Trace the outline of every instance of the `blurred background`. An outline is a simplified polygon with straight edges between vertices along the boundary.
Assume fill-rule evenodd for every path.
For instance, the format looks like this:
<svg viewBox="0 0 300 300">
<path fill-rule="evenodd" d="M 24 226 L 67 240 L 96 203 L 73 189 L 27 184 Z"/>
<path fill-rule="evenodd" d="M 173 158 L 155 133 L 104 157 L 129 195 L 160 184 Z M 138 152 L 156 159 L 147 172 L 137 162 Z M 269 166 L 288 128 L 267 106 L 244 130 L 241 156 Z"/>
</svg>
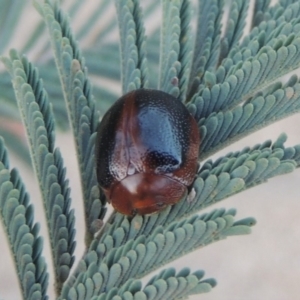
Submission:
<svg viewBox="0 0 300 300">
<path fill-rule="evenodd" d="M 221 207 L 237 209 L 237 218 L 241 219 L 250 216 L 256 217 L 257 223 L 251 235 L 232 237 L 200 249 L 166 266 L 178 269 L 188 266 L 193 270 L 204 269 L 207 278 L 214 277 L 219 283 L 209 294 L 191 297 L 192 300 L 199 299 L 210 300 L 219 299 L 254 300 L 258 299 L 287 300 L 299 299 L 300 289 L 299 280 L 300 274 L 300 169 L 292 173 L 272 179 L 266 183 L 229 198 L 200 213 Z M 83 230 L 83 210 L 80 198 L 81 194 L 73 140 L 63 112 L 64 103 L 61 93 L 58 79 L 53 81 L 56 73 L 51 50 L 49 46 L 49 39 L 41 18 L 30 1 L 0 0 L 0 52 L 7 55 L 10 48 L 16 48 L 38 66 L 53 105 L 57 123 L 57 138 L 56 145 L 61 149 L 67 169 L 67 175 L 71 183 L 71 195 L 76 216 L 77 246 L 75 254 L 78 261 L 84 252 Z M 84 54 L 91 79 L 94 85 L 94 93 L 101 115 L 121 94 L 119 59 L 117 50 L 118 28 L 113 1 L 106 1 L 102 8 L 98 10 L 100 1 L 88 1 L 64 0 L 61 5 L 70 13 L 72 27 Z M 28 160 L 24 131 L 19 119 L 9 75 L 5 71 L 3 65 L 0 65 L 0 135 L 5 136 L 10 152 L 10 166 L 18 168 L 25 183 L 32 202 L 34 203 L 36 220 L 42 224 L 41 234 L 45 240 L 45 258 L 50 254 L 40 193 Z M 297 114 L 247 137 L 216 154 L 213 158 L 263 142 L 268 139 L 275 140 L 283 131 L 290 137 L 285 145 L 290 146 L 300 143 L 300 115 Z M 0 223 L 0 299 L 12 300 L 22 298 L 17 288 L 16 276 L 5 235 Z M 159 28 L 161 17 L 161 7 L 153 1 L 140 1 L 146 18 L 145 25 L 150 46 L 148 47 L 150 71 L 157 72 L 159 47 Z M 3 15 L 6 5 L 10 5 L 10 13 Z M 51 277 L 49 291 L 54 283 Z M 154 274 L 145 277 L 145 282 Z M 150 82 L 154 87 L 156 82 Z M 253 5 L 251 0 L 250 9 Z"/>
</svg>

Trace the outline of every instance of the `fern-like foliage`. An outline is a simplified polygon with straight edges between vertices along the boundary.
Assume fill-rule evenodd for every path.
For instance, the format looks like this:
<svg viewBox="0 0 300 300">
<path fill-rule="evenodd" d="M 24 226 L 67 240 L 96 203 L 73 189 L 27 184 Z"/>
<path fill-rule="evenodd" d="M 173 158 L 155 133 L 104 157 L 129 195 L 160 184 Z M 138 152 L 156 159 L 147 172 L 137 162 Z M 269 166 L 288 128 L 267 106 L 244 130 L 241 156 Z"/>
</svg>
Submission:
<svg viewBox="0 0 300 300">
<path fill-rule="evenodd" d="M 249 4 L 249 0 L 233 0 L 229 8 L 229 17 L 228 19 L 224 37 L 222 38 L 221 47 L 220 60 L 227 56 L 230 51 L 235 45 L 239 43 L 245 26 L 245 22 Z"/>
<path fill-rule="evenodd" d="M 71 199 L 70 201 L 68 182 L 65 178 L 65 170 L 59 149 L 54 148 L 54 122 L 49 102 L 41 81 L 38 76 L 38 71 L 29 63 L 25 57 L 20 58 L 15 51 L 11 51 L 10 59 L 3 59 L 7 67 L 10 71 L 19 107 L 25 127 L 27 132 L 33 164 L 39 183 L 42 195 L 47 219 L 54 266 L 58 292 L 62 284 L 67 278 L 74 261 L 73 251 L 75 246 L 74 237 L 75 233 L 74 226 L 74 211 L 70 209 Z"/>
<path fill-rule="evenodd" d="M 190 30 L 189 26 L 191 15 L 191 8 L 188 0 L 180 0 L 176 1 L 163 1 L 163 15 L 164 15 L 161 33 L 160 69 L 160 74 L 159 89 L 164 91 L 184 101 L 187 87 L 187 79 L 190 66 L 190 61 L 191 51 L 190 47 L 191 43 L 190 36 Z"/>
<path fill-rule="evenodd" d="M 209 73 L 206 74 L 206 87 L 194 96 L 194 101 L 204 101 L 203 105 L 208 105 L 203 108 L 202 118 L 210 113 L 227 109 L 231 109 L 246 99 L 250 97 L 269 82 L 278 78 L 284 74 L 297 68 L 300 64 L 299 53 L 299 38 L 293 33 L 287 37 L 282 37 L 278 39 L 274 39 L 266 46 L 252 50 L 257 53 L 247 53 L 252 56 L 246 58 L 239 56 L 237 52 L 233 58 L 227 58 L 221 66 L 217 70 L 215 74 Z"/>
<path fill-rule="evenodd" d="M 207 118 L 203 118 L 198 122 L 203 140 L 202 143 L 200 157 L 202 159 L 213 153 L 234 141 L 274 122 L 299 111 L 300 107 L 299 101 L 300 93 L 300 88 L 298 76 L 292 76 L 288 82 L 284 84 L 278 83 L 269 87 L 250 98 L 241 105 L 234 108 L 212 113 Z M 198 99 L 194 103 L 190 105 L 190 110 L 194 113 L 196 118 L 201 115 L 196 112 L 205 111 L 202 100 Z M 210 95 L 222 94 L 222 91 L 216 86 Z"/>
<path fill-rule="evenodd" d="M 122 63 L 122 72 L 123 92 L 124 94 L 132 90 L 140 88 L 146 88 L 148 84 L 148 75 L 146 56 L 144 26 L 143 28 L 141 10 L 138 1 L 127 0 L 121 1 L 116 0 L 116 6 L 119 19 L 119 23 Z"/>
<path fill-rule="evenodd" d="M 117 18 L 109 20 L 100 31 L 94 34 L 89 48 L 85 49 L 87 65 L 71 28 L 70 21 L 57 1 L 36 0 L 35 5 L 45 22 L 38 25 L 22 48 L 28 52 L 44 33 L 44 28 L 48 29 L 63 97 L 65 101 L 61 101 L 55 67 L 49 60 L 41 63 L 43 55 L 48 52 L 48 43 L 43 44 L 37 55 L 37 62 L 42 64 L 41 75 L 29 61 L 12 50 L 8 58 L 2 58 L 11 76 L 19 110 L 28 138 L 31 157 L 43 199 L 49 234 L 55 275 L 56 295 L 58 299 L 140 300 L 186 299 L 191 295 L 209 292 L 216 284 L 215 279 L 205 279 L 203 270 L 192 272 L 186 268 L 176 272 L 175 268 L 165 268 L 143 285 L 142 277 L 192 251 L 234 235 L 249 234 L 256 221 L 251 217 L 235 220 L 236 209 L 215 209 L 210 212 L 197 214 L 204 208 L 266 181 L 275 176 L 292 172 L 300 165 L 300 145 L 285 147 L 287 137 L 284 133 L 274 142 L 268 141 L 230 153 L 215 160 L 205 160 L 212 154 L 256 130 L 300 111 L 300 83 L 297 76 L 292 76 L 285 82 L 279 81 L 281 76 L 300 67 L 300 45 L 299 24 L 300 0 L 280 1 L 272 7 L 269 0 L 255 0 L 249 34 L 242 40 L 250 1 L 232 0 L 229 6 L 224 0 L 198 1 L 195 37 L 193 37 L 191 24 L 193 5 L 189 0 L 162 1 L 162 26 L 154 28 L 146 42 L 144 20 L 158 8 L 156 0 L 142 4 L 146 7 L 144 15 L 139 0 L 115 1 Z M 117 82 L 121 76 L 123 93 L 140 88 L 157 87 L 183 101 L 198 123 L 201 137 L 199 156 L 200 165 L 193 184 L 181 201 L 157 214 L 129 217 L 114 211 L 105 223 L 106 200 L 97 184 L 94 159 L 94 147 L 100 107 L 109 108 L 109 102 L 121 96 L 105 88 L 105 83 L 97 83 L 93 91 L 98 97 L 94 98 L 86 66 L 88 65 L 90 73 Z M 0 138 L 0 213 L 12 251 L 24 299 L 47 299 L 47 285 L 48 277 L 45 263 L 41 255 L 43 248 L 33 216 L 33 210 L 17 172 L 9 170 L 6 149 Z M 75 245 L 74 212 L 70 208 L 70 192 L 61 155 L 55 144 L 54 119 L 49 101 L 53 102 L 55 118 L 61 120 L 67 115 L 73 131 L 82 186 L 86 229 L 86 251 L 71 275 Z M 80 39 L 89 34 L 108 10 L 109 1 L 105 0 L 99 4 L 76 34 Z M 0 97 L 6 104 L 0 115 L 14 121 L 18 119 L 8 89 L 4 89 Z M 12 16 L 18 17 L 19 13 L 13 3 L 4 1 L 6 8 L 11 10 L 11 16 L 3 16 L 5 22 L 0 19 L 0 33 L 5 32 L 3 49 L 10 39 L 7 28 Z M 116 26 L 116 19 L 119 25 L 120 56 L 117 41 L 104 42 L 112 33 Z M 79 13 L 85 2 L 77 0 L 68 8 L 71 16 Z M 17 145 L 17 141 L 9 137 L 9 129 L 5 126 L 0 132 L 11 145 Z M 229 10 L 224 32 L 221 38 L 223 13 Z M 0 84 L 8 87 L 8 78 L 0 75 Z M 40 77 L 45 79 L 45 90 Z M 160 36 L 160 48 L 157 44 Z"/>
<path fill-rule="evenodd" d="M 52 4 L 48 1 L 38 6 L 46 21 L 49 31 L 54 51 L 55 59 L 63 89 L 64 96 L 68 109 L 69 116 L 72 126 L 75 138 L 78 161 L 80 169 L 83 194 L 84 198 L 85 215 L 87 227 L 87 243 L 93 233 L 97 230 L 96 221 L 103 218 L 105 214 L 105 200 L 101 197 L 99 188 L 97 183 L 95 170 L 92 166 L 94 165 L 94 144 L 95 140 L 98 115 L 95 109 L 95 105 L 91 90 L 90 83 L 87 77 L 87 72 L 83 58 L 69 26 L 68 20 L 60 9 L 57 3 Z M 94 171 L 90 172 L 91 168 Z"/>
<path fill-rule="evenodd" d="M 209 280 L 202 280 L 204 273 L 201 271 L 197 271 L 191 274 L 189 269 L 186 268 L 180 271 L 176 274 L 174 269 L 170 268 L 162 271 L 161 273 L 154 277 L 142 288 L 141 282 L 137 280 L 130 280 L 120 288 L 112 287 L 110 288 L 109 292 L 100 294 L 100 296 L 93 296 L 92 292 L 89 294 L 85 293 L 86 297 L 80 299 L 98 299 L 103 300 L 114 299 L 118 300 L 137 299 L 152 299 L 150 300 L 159 299 L 183 299 L 188 297 L 189 295 L 205 293 L 210 291 L 212 286 L 215 286 L 215 281 L 211 279 Z M 86 291 L 90 291 L 97 290 L 97 276 L 91 280 L 90 280 L 86 290 L 81 286 L 82 290 L 82 295 Z M 74 289 L 70 295 L 71 299 L 78 299 L 78 293 Z"/>
<path fill-rule="evenodd" d="M 187 253 L 200 247 L 225 238 L 231 235 L 242 234 L 246 234 L 250 232 L 249 226 L 253 225 L 256 222 L 251 218 L 238 221 L 234 220 L 235 210 L 226 211 L 221 209 L 201 216 L 194 216 L 184 219 L 180 222 L 176 221 L 163 225 L 153 224 L 154 222 L 146 217 L 136 216 L 129 225 L 127 218 L 121 222 L 116 218 L 112 224 L 119 224 L 118 228 L 110 229 L 99 241 L 95 240 L 92 244 L 88 253 L 80 264 L 80 270 L 71 281 L 73 285 L 67 286 L 66 284 L 62 294 L 63 298 L 70 299 L 74 296 L 76 289 L 88 282 L 88 278 L 93 278 L 96 274 L 100 273 L 101 292 L 109 292 L 111 288 L 121 286 L 131 278 L 139 278 L 159 267 L 179 257 L 184 253 Z M 89 289 L 86 285 L 85 290 Z"/>
<path fill-rule="evenodd" d="M 256 0 L 254 4 L 254 9 L 253 13 L 252 22 L 251 26 L 252 28 L 259 25 L 263 20 L 264 22 L 264 15 L 269 6 L 271 1 L 269 0 Z"/>
<path fill-rule="evenodd" d="M 221 16 L 225 1 L 221 0 L 208 1 L 202 0 L 199 2 L 199 6 L 197 22 L 197 29 L 194 47 L 194 51 L 190 75 L 189 92 L 188 101 L 194 93 L 198 90 L 200 85 L 202 82 L 205 71 L 206 70 L 214 71 L 217 65 L 219 59 L 220 51 Z"/>
<path fill-rule="evenodd" d="M 12 254 L 16 270 L 18 275 L 19 283 L 22 293 L 24 299 L 48 299 L 47 295 L 48 275 L 45 261 L 41 254 L 43 250 L 43 240 L 39 235 L 39 224 L 34 222 L 34 212 L 33 207 L 29 202 L 29 198 L 27 193 L 16 169 L 9 170 L 7 154 L 2 137 L 0 139 L 0 216 L 5 229 Z"/>
</svg>

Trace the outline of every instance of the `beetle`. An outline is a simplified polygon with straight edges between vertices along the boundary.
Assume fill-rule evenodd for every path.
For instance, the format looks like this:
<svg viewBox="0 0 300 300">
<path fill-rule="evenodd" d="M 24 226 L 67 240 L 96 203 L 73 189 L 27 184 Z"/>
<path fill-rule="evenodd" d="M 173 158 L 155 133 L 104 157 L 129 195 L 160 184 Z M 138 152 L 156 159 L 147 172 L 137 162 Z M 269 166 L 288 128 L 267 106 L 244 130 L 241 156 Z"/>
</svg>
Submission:
<svg viewBox="0 0 300 300">
<path fill-rule="evenodd" d="M 103 117 L 98 127 L 95 148 L 97 180 L 108 200 L 118 212 L 127 215 L 141 214 L 141 215 L 154 213 L 160 211 L 168 205 L 176 204 L 187 192 L 194 180 L 198 165 L 197 161 L 200 142 L 199 130 L 196 122 L 183 103 L 171 95 L 159 90 L 143 89 L 137 89 L 124 95 L 116 101 Z"/>
</svg>

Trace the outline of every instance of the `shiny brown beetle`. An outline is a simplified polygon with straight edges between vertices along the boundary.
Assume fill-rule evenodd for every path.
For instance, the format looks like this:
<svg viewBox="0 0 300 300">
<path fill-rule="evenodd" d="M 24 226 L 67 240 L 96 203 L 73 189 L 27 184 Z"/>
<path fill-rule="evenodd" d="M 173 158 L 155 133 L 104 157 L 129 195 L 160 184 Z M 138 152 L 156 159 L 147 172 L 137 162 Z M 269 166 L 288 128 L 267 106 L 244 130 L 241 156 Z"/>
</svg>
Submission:
<svg viewBox="0 0 300 300">
<path fill-rule="evenodd" d="M 97 177 L 100 186 L 115 209 L 124 215 L 145 214 L 150 214 L 161 210 L 168 205 L 175 204 L 184 196 L 195 177 L 200 140 L 198 127 L 196 122 L 187 109 L 178 99 L 162 91 L 145 89 L 139 89 L 126 94 L 116 101 L 104 116 L 99 125 L 96 142 L 96 155 Z"/>
</svg>

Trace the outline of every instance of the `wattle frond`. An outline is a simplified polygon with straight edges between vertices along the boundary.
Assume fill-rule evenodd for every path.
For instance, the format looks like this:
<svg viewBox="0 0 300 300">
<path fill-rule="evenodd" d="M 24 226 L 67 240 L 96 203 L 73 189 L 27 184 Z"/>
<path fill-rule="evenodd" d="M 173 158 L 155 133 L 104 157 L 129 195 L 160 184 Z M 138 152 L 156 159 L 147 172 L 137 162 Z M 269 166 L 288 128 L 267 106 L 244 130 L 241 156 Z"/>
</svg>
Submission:
<svg viewBox="0 0 300 300">
<path fill-rule="evenodd" d="M 2 58 L 11 74 L 14 88 L 21 116 L 27 133 L 32 161 L 37 177 L 43 198 L 44 207 L 46 214 L 54 267 L 58 291 L 62 283 L 66 280 L 75 259 L 73 255 L 75 247 L 74 211 L 70 209 L 71 200 L 68 182 L 65 178 L 65 170 L 60 152 L 55 146 L 54 120 L 52 114 L 46 91 L 44 90 L 42 82 L 38 75 L 38 72 L 25 57 L 21 58 L 15 51 L 11 51 L 9 60 Z"/>
<path fill-rule="evenodd" d="M 105 278 L 104 272 L 98 272 L 93 275 L 92 278 L 87 278 L 84 284 L 71 288 L 68 294 L 68 299 L 78 299 L 107 300 L 111 299 L 120 300 L 130 300 L 179 299 L 185 298 L 189 295 L 209 292 L 216 284 L 215 279 L 208 279 L 202 280 L 204 275 L 204 271 L 198 271 L 191 273 L 188 268 L 183 269 L 176 274 L 175 269 L 171 268 L 162 271 L 151 279 L 143 288 L 141 281 L 132 279 L 129 280 L 119 288 L 114 286 L 114 282 L 112 277 L 108 278 L 107 283 L 107 292 L 102 293 L 98 296 L 101 287 Z"/>
<path fill-rule="evenodd" d="M 91 299 L 97 300 L 96 299 L 107 300 L 112 298 L 118 300 L 133 300 L 176 299 L 186 299 L 189 295 L 205 293 L 210 291 L 217 283 L 212 279 L 202 280 L 204 273 L 203 271 L 198 271 L 191 273 L 189 269 L 187 268 L 180 270 L 176 275 L 175 269 L 170 268 L 162 271 L 151 279 L 143 288 L 141 282 L 137 280 L 129 280 L 120 288 L 112 288 L 108 293 L 102 293 L 99 297 L 95 296 Z"/>
<path fill-rule="evenodd" d="M 223 15 L 224 1 L 222 0 L 214 0 L 212 1 L 200 0 L 197 19 L 197 27 L 193 57 L 191 65 L 191 71 L 189 81 L 188 101 L 198 90 L 202 82 L 204 73 L 208 70 L 213 72 L 217 66 L 219 60 L 220 50 L 221 21 Z"/>
<path fill-rule="evenodd" d="M 68 298 L 69 292 L 86 283 L 88 278 L 92 278 L 98 273 L 102 275 L 101 287 L 97 293 L 107 292 L 113 287 L 119 287 L 131 279 L 136 279 L 141 277 L 159 267 L 179 257 L 183 254 L 204 246 L 232 235 L 242 234 L 246 234 L 250 233 L 250 226 L 255 225 L 255 220 L 251 218 L 244 219 L 239 221 L 234 220 L 235 210 L 224 211 L 224 209 L 220 209 L 201 216 L 196 215 L 183 219 L 179 223 L 177 220 L 167 225 L 163 226 L 156 225 L 147 235 L 142 233 L 143 221 L 148 217 L 140 216 L 135 216 L 129 223 L 127 218 L 121 217 L 117 214 L 107 232 L 103 234 L 99 241 L 97 239 L 93 241 L 88 252 L 80 263 L 78 270 L 75 274 L 64 286 L 62 293 L 62 298 Z M 118 223 L 119 218 L 124 219 L 122 224 Z M 111 230 L 118 224 L 117 230 Z"/>
<path fill-rule="evenodd" d="M 265 14 L 271 2 L 271 0 L 255 0 L 254 3 L 254 7 L 253 11 L 252 22 L 251 26 L 252 28 L 259 25 L 261 22 L 265 21 Z"/>
<path fill-rule="evenodd" d="M 205 293 L 210 291 L 216 284 L 215 279 L 208 279 L 202 280 L 204 276 L 204 272 L 200 270 L 195 272 L 191 273 L 189 269 L 185 268 L 176 273 L 174 268 L 170 268 L 162 271 L 159 274 L 152 277 L 143 290 L 143 292 L 147 295 L 148 299 L 183 299 L 188 297 L 189 295 Z"/>
<path fill-rule="evenodd" d="M 283 118 L 300 111 L 300 83 L 298 78 L 294 74 L 286 84 L 279 83 L 275 84 L 261 91 L 257 95 L 245 102 L 240 106 L 215 113 L 211 113 L 207 118 L 200 119 L 198 123 L 202 140 L 199 157 L 202 160 L 220 149 L 237 140 L 251 133 Z M 200 117 L 199 112 L 205 112 L 201 100 L 193 102 L 197 111 L 195 114 L 196 120 Z M 211 90 L 211 96 L 215 99 L 222 95 L 223 91 L 217 86 Z"/>
<path fill-rule="evenodd" d="M 163 22 L 161 30 L 160 70 L 159 89 L 172 95 L 183 101 L 185 101 L 188 82 L 188 75 L 190 71 L 191 47 L 190 29 L 191 11 L 191 7 L 188 0 L 181 0 L 171 1 L 163 0 Z"/>
<path fill-rule="evenodd" d="M 193 97 L 192 103 L 197 103 L 198 108 L 197 121 L 201 118 L 208 117 L 211 113 L 229 110 L 256 94 L 258 90 L 263 88 L 269 83 L 277 79 L 281 76 L 299 67 L 300 63 L 300 37 L 292 34 L 286 37 L 281 37 L 273 41 L 273 43 L 261 48 L 257 54 L 245 60 L 235 63 L 233 59 L 228 58 L 217 70 L 215 74 L 207 72 L 206 77 L 206 87 Z"/>
<path fill-rule="evenodd" d="M 148 74 L 146 54 L 145 35 L 145 30 L 142 21 L 142 13 L 137 0 L 117 0 L 115 2 L 117 10 L 119 24 L 120 40 L 121 49 L 122 83 L 123 87 L 122 89 L 124 94 L 132 90 L 142 88 L 146 88 L 148 84 Z"/>
<path fill-rule="evenodd" d="M 8 158 L 2 137 L 0 139 L 0 215 L 4 229 L 5 230 L 12 254 L 20 285 L 24 299 L 48 299 L 46 293 L 48 285 L 48 278 L 47 267 L 44 259 L 41 255 L 43 248 L 43 239 L 39 235 L 39 224 L 34 222 L 34 211 L 33 207 L 29 202 L 29 197 L 25 190 L 23 183 L 18 173 L 15 169 L 9 170 Z"/>
<path fill-rule="evenodd" d="M 95 108 L 95 103 L 92 95 L 90 82 L 87 76 L 87 71 L 85 67 L 85 63 L 71 30 L 69 24 L 69 20 L 60 9 L 57 3 L 51 4 L 47 2 L 43 4 L 35 3 L 44 17 L 49 30 L 56 63 L 58 69 L 64 96 L 68 109 L 69 118 L 71 122 L 75 139 L 78 162 L 81 176 L 81 180 L 84 199 L 85 215 L 87 230 L 87 243 L 89 243 L 90 238 L 98 229 L 97 225 L 98 219 L 102 219 L 106 213 L 105 202 L 105 197 L 101 196 L 96 177 L 94 158 L 94 146 L 96 134 L 97 124 L 99 116 Z"/>
<path fill-rule="evenodd" d="M 296 3 L 288 10 L 283 12 L 280 16 L 281 17 L 262 22 L 249 33 L 243 40 L 240 47 L 236 47 L 227 55 L 236 63 L 240 60 L 244 60 L 251 56 L 253 56 L 257 54 L 263 46 L 276 44 L 281 37 L 285 37 L 290 36 L 291 39 L 294 33 L 298 38 L 299 34 L 300 20 L 299 16 L 300 10 L 300 3 Z"/>
<path fill-rule="evenodd" d="M 224 36 L 222 39 L 221 43 L 220 62 L 224 59 L 233 47 L 238 44 L 242 36 L 246 22 L 246 17 L 248 13 L 249 0 L 233 0 L 229 8 L 229 16 L 227 22 Z"/>
</svg>

